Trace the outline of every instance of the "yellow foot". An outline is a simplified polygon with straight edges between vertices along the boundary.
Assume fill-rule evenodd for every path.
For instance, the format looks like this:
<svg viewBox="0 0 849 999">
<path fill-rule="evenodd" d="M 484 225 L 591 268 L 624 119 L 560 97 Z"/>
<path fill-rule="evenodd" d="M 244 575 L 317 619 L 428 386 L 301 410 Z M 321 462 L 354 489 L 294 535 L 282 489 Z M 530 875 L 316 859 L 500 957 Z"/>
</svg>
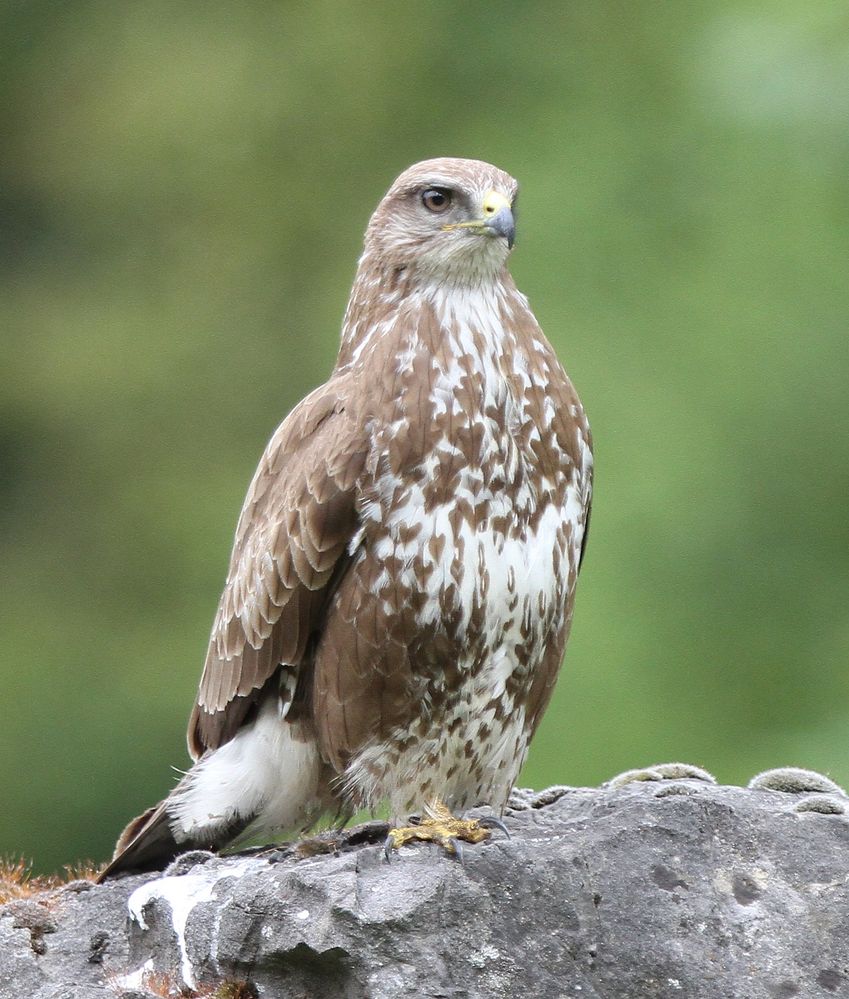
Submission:
<svg viewBox="0 0 849 999">
<path fill-rule="evenodd" d="M 385 859 L 390 860 L 391 851 L 414 840 L 435 842 L 441 845 L 448 853 L 454 853 L 461 861 L 463 856 L 462 842 L 477 844 L 489 838 L 493 827 L 500 828 L 509 839 L 509 832 L 502 821 L 493 817 L 487 817 L 480 819 L 459 819 L 452 815 L 448 808 L 438 798 L 425 807 L 426 817 L 418 824 L 405 827 L 390 828 L 384 844 Z"/>
</svg>

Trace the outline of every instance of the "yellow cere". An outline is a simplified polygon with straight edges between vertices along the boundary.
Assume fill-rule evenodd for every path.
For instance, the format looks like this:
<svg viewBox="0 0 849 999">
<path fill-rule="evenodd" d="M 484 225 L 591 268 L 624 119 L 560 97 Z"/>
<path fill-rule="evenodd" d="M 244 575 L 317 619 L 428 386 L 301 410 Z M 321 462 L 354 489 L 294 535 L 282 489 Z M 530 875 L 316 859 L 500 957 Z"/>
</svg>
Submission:
<svg viewBox="0 0 849 999">
<path fill-rule="evenodd" d="M 464 222 L 446 224 L 441 227 L 442 231 L 450 231 L 458 229 L 472 229 L 485 232 L 485 220 L 492 217 L 504 208 L 511 209 L 510 201 L 504 194 L 494 190 L 490 190 L 483 196 L 482 207 L 484 215 L 484 219 L 476 219 Z"/>
<path fill-rule="evenodd" d="M 485 194 L 483 201 L 483 210 L 486 217 L 491 216 L 505 208 L 510 209 L 511 207 L 509 199 L 501 193 L 495 190 L 491 190 Z"/>
</svg>

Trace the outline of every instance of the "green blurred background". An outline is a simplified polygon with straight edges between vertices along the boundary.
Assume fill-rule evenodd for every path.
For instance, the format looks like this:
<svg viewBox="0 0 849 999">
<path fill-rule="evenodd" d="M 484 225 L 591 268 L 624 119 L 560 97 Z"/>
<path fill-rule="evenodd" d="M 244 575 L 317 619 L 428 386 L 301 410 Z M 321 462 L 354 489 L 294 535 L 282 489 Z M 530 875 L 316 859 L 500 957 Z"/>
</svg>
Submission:
<svg viewBox="0 0 849 999">
<path fill-rule="evenodd" d="M 484 157 L 518 176 L 523 188 L 514 272 L 583 396 L 596 436 L 597 482 L 593 527 L 567 663 L 522 782 L 595 784 L 626 768 L 675 758 L 703 764 L 725 782 L 743 783 L 759 769 L 792 762 L 849 782 L 849 531 L 845 509 L 849 483 L 849 280 L 849 13 L 839 4 L 716 2 L 709 5 L 604 2 L 372 4 L 27 2 L 0 7 L 0 327 L 0 523 L 2 527 L 0 853 L 26 854 L 43 871 L 82 857 L 105 858 L 124 822 L 166 792 L 186 758 L 183 737 L 244 491 L 267 439 L 282 416 L 329 371 L 366 220 L 394 176 L 414 160 L 437 155 Z"/>
</svg>

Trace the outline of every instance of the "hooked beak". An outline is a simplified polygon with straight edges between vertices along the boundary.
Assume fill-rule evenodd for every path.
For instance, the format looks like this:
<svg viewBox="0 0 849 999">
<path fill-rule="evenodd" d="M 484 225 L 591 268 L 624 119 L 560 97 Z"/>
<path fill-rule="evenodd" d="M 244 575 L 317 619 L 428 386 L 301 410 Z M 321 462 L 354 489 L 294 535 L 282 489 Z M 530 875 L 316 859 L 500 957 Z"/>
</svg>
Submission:
<svg viewBox="0 0 849 999">
<path fill-rule="evenodd" d="M 506 196 L 498 191 L 490 190 L 485 194 L 482 205 L 484 217 L 483 221 L 484 227 L 495 235 L 506 238 L 508 245 L 508 250 L 512 248 L 515 238 L 515 222 L 510 202 Z"/>
<path fill-rule="evenodd" d="M 485 220 L 484 225 L 486 229 L 492 232 L 496 235 L 506 238 L 509 249 L 512 249 L 515 239 L 515 220 L 510 206 L 504 206 L 493 215 Z"/>
<path fill-rule="evenodd" d="M 496 190 L 491 190 L 484 196 L 482 204 L 483 217 L 479 219 L 446 225 L 442 227 L 445 232 L 457 229 L 467 229 L 486 235 L 506 238 L 509 250 L 513 248 L 515 237 L 515 222 L 510 202 L 506 196 Z"/>
</svg>

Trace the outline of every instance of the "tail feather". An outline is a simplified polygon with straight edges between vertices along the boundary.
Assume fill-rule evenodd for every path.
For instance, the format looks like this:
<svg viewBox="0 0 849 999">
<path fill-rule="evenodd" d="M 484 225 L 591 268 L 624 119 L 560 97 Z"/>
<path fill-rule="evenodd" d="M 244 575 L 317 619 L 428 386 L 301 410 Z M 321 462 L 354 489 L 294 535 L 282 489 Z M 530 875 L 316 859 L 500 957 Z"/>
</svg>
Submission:
<svg viewBox="0 0 849 999">
<path fill-rule="evenodd" d="M 166 799 L 131 821 L 125 828 L 118 839 L 112 859 L 96 879 L 98 883 L 116 874 L 131 871 L 140 872 L 160 869 L 187 848 L 189 844 L 178 844 L 172 832 L 166 809 Z"/>
<path fill-rule="evenodd" d="M 174 794 L 150 808 L 129 823 L 119 837 L 111 861 L 98 876 L 97 883 L 117 874 L 132 872 L 136 873 L 160 870 L 182 853 L 196 849 L 217 850 L 230 843 L 248 824 L 248 820 L 242 817 L 234 816 L 229 822 L 217 824 L 208 830 L 198 830 L 195 835 L 185 835 L 177 839 L 174 834 L 172 810 Z"/>
<path fill-rule="evenodd" d="M 194 849 L 217 849 L 231 844 L 244 833 L 253 837 L 277 837 L 281 831 L 306 827 L 323 811 L 339 805 L 330 791 L 330 775 L 310 734 L 280 719 L 275 701 L 269 698 L 261 707 L 256 720 L 242 728 L 231 741 L 201 757 L 164 800 L 129 823 L 118 840 L 112 860 L 99 876 L 99 881 L 122 872 L 161 869 L 180 853 Z"/>
</svg>

